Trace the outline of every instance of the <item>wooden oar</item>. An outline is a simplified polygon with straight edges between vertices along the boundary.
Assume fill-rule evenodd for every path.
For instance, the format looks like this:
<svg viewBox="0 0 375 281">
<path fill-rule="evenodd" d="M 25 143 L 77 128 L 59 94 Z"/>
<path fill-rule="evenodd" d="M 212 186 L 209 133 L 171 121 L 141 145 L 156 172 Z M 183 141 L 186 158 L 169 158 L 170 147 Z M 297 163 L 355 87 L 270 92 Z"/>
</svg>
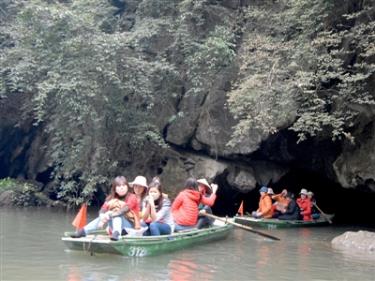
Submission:
<svg viewBox="0 0 375 281">
<path fill-rule="evenodd" d="M 319 211 L 328 221 L 331 225 L 332 223 L 332 222 L 330 218 L 319 208 L 315 202 L 313 202 L 313 204 Z"/>
<path fill-rule="evenodd" d="M 204 215 L 211 218 L 228 223 L 240 228 L 256 234 L 266 237 L 273 240 L 280 240 L 280 238 L 270 235 L 266 233 L 255 230 L 252 228 L 248 226 L 234 222 L 228 219 L 216 216 L 212 214 L 206 213 L 204 213 L 199 215 Z"/>
</svg>

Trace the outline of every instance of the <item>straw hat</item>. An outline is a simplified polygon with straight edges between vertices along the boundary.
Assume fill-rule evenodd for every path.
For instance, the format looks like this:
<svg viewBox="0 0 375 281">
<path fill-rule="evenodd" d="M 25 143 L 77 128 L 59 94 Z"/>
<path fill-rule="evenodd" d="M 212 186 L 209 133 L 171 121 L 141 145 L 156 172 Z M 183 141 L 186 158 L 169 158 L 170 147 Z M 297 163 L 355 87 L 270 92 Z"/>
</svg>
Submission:
<svg viewBox="0 0 375 281">
<path fill-rule="evenodd" d="M 268 188 L 267 193 L 271 195 L 274 195 L 274 192 L 272 188 Z"/>
<path fill-rule="evenodd" d="M 197 182 L 199 184 L 201 184 L 207 187 L 211 190 L 212 190 L 211 186 L 210 185 L 206 179 L 198 179 Z"/>
<path fill-rule="evenodd" d="M 308 195 L 308 193 L 307 189 L 301 189 L 300 194 L 307 195 Z"/>
<path fill-rule="evenodd" d="M 148 188 L 147 181 L 147 179 L 143 176 L 137 176 L 134 180 L 134 181 L 129 183 L 132 188 L 134 185 L 138 185 L 143 187 Z"/>
</svg>

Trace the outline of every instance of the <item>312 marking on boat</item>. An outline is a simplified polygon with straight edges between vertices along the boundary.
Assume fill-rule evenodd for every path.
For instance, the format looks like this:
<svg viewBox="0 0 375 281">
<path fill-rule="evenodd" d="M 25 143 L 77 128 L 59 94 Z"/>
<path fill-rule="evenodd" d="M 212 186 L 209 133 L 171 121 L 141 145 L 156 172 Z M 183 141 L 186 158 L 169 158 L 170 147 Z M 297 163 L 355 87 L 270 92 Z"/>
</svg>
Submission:
<svg viewBox="0 0 375 281">
<path fill-rule="evenodd" d="M 147 255 L 147 250 L 145 248 L 141 247 L 131 247 L 129 250 L 128 255 L 131 256 L 138 257 L 142 257 Z"/>
</svg>

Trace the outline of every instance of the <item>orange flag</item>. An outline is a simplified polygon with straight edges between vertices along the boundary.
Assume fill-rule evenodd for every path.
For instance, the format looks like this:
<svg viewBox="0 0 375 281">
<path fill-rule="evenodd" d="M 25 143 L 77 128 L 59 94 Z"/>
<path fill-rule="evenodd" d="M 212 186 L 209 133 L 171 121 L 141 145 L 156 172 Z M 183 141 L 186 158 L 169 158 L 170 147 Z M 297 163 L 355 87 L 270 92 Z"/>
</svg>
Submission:
<svg viewBox="0 0 375 281">
<path fill-rule="evenodd" d="M 76 227 L 77 230 L 83 228 L 87 223 L 87 204 L 83 203 L 78 213 L 74 219 L 72 223 L 72 225 Z"/>
<path fill-rule="evenodd" d="M 242 217 L 244 212 L 243 209 L 243 200 L 242 200 L 239 208 L 237 213 L 239 213 Z"/>
</svg>

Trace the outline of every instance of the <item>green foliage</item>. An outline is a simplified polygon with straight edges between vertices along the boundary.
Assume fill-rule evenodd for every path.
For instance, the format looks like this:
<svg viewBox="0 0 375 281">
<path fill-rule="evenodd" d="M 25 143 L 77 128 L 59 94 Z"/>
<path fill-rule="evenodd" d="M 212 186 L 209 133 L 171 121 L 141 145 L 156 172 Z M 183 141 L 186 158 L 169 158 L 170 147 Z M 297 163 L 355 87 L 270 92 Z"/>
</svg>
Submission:
<svg viewBox="0 0 375 281">
<path fill-rule="evenodd" d="M 351 131 L 357 113 L 352 104 L 373 104 L 373 98 L 368 88 L 368 83 L 374 76 L 374 65 L 368 58 L 374 58 L 374 22 L 370 15 L 370 5 L 365 1 L 358 11 L 350 11 L 350 15 L 343 15 L 344 8 L 335 6 L 332 1 L 283 0 L 273 6 L 262 4 L 251 6 L 244 16 L 251 31 L 246 33 L 240 51 L 241 56 L 240 77 L 233 89 L 228 95 L 228 105 L 231 112 L 239 121 L 235 128 L 232 139 L 227 145 L 234 145 L 239 142 L 254 129 L 259 130 L 264 136 L 294 124 L 289 129 L 296 131 L 300 142 L 310 136 L 336 139 L 344 137 L 352 140 Z"/>
<path fill-rule="evenodd" d="M 52 1 L 48 4 L 40 0 L 32 0 L 19 6 L 19 12 L 12 23 L 1 31 L 12 38 L 14 46 L 4 50 L 1 60 L 1 76 L 0 93 L 9 97 L 22 94 L 29 96 L 29 102 L 24 105 L 25 116 L 33 115 L 34 125 L 43 129 L 48 137 L 45 153 L 49 156 L 51 166 L 56 167 L 53 176 L 58 197 L 69 204 L 78 204 L 91 198 L 97 188 L 107 182 L 118 169 L 113 163 L 117 163 L 118 139 L 122 139 L 122 146 L 132 145 L 132 154 L 143 148 L 142 140 L 165 145 L 161 140 L 158 130 L 152 123 L 152 117 L 148 113 L 155 103 L 153 93 L 156 82 L 173 79 L 177 76 L 173 68 L 163 61 L 150 62 L 137 55 L 131 56 L 127 54 L 134 43 L 144 41 L 145 35 L 131 36 L 119 33 L 108 34 L 101 28 L 106 20 L 112 16 L 114 8 L 105 1 L 96 0 L 88 2 L 81 0 L 65 3 Z M 142 130 L 145 125 L 147 130 Z"/>
<path fill-rule="evenodd" d="M 235 48 L 233 32 L 223 26 L 217 26 L 213 32 L 205 39 L 203 43 L 196 43 L 191 46 L 191 50 L 188 51 L 189 54 L 186 59 L 188 67 L 187 75 L 193 86 L 194 92 L 199 92 L 204 90 L 204 88 L 210 88 L 206 83 L 208 81 L 213 81 L 220 70 L 231 64 L 235 56 L 234 46 Z"/>
<path fill-rule="evenodd" d="M 45 204 L 48 199 L 39 192 L 38 191 L 38 187 L 32 184 L 27 182 L 23 182 L 15 179 L 9 178 L 5 178 L 0 180 L 0 193 L 7 191 L 13 191 L 12 196 L 12 204 L 16 206 L 20 206 L 24 207 L 29 206 L 40 206 Z"/>
<path fill-rule="evenodd" d="M 20 182 L 14 179 L 10 178 L 3 178 L 5 179 L 0 179 L 0 192 L 8 191 L 9 190 L 18 191 L 22 190 Z"/>
<path fill-rule="evenodd" d="M 375 77 L 375 65 L 372 61 L 375 57 L 374 45 L 375 33 L 375 23 L 371 16 L 375 14 L 369 3 L 365 1 L 363 6 L 347 14 L 342 15 L 330 26 L 319 32 L 311 43 L 314 53 L 316 62 L 312 71 L 308 72 L 310 79 L 301 85 L 301 106 L 298 119 L 291 128 L 298 133 L 300 140 L 304 140 L 308 136 L 327 135 L 327 131 L 333 140 L 346 138 L 353 143 L 355 137 L 351 134 L 358 112 L 354 105 L 374 105 L 374 98 L 369 88 L 369 81 Z"/>
</svg>

